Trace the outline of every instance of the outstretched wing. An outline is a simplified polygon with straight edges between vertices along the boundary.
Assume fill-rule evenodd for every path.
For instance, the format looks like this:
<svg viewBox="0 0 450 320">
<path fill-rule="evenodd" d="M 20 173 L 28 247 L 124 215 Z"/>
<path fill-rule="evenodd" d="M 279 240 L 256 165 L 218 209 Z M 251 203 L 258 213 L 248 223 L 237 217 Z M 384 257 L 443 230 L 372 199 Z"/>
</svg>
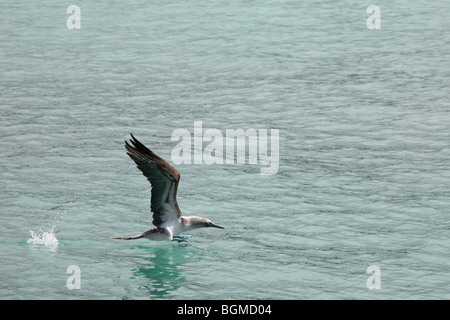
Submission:
<svg viewBox="0 0 450 320">
<path fill-rule="evenodd" d="M 131 134 L 132 139 L 130 139 L 131 145 L 125 140 L 125 146 L 128 154 L 152 185 L 151 196 L 151 210 L 153 213 L 153 224 L 156 226 L 169 226 L 176 222 L 182 215 L 176 200 L 177 189 L 180 178 L 179 172 L 165 160 L 155 154 L 141 143 Z"/>
</svg>

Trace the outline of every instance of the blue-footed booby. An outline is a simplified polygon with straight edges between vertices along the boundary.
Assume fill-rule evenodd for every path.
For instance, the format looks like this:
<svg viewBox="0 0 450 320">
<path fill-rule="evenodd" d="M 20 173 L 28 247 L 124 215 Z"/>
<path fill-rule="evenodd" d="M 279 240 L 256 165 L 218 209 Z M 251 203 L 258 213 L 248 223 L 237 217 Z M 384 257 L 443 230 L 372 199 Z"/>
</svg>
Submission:
<svg viewBox="0 0 450 320">
<path fill-rule="evenodd" d="M 132 139 L 130 139 L 131 145 L 126 141 L 125 142 L 127 153 L 136 164 L 138 168 L 149 181 L 152 187 L 151 192 L 151 210 L 153 213 L 153 222 L 154 228 L 134 236 L 122 237 L 116 237 L 113 239 L 119 239 L 128 240 L 144 238 L 151 240 L 171 240 L 181 242 L 189 242 L 192 235 L 181 235 L 179 234 L 194 229 L 206 227 L 213 227 L 223 229 L 225 228 L 215 224 L 206 218 L 195 216 L 183 216 L 176 201 L 177 190 L 180 178 L 179 172 L 165 160 L 158 156 L 141 143 L 131 134 Z"/>
</svg>

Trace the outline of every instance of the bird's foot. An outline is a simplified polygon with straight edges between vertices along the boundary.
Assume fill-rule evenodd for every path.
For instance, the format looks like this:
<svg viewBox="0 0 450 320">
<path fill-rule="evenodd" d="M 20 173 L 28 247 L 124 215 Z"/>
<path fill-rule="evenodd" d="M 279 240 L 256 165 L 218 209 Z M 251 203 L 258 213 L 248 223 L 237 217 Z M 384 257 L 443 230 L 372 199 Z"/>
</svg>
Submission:
<svg viewBox="0 0 450 320">
<path fill-rule="evenodd" d="M 189 239 L 193 236 L 191 235 L 176 235 L 178 236 L 173 236 L 172 242 L 173 241 L 178 241 L 178 243 L 183 242 L 190 242 L 190 240 Z"/>
</svg>

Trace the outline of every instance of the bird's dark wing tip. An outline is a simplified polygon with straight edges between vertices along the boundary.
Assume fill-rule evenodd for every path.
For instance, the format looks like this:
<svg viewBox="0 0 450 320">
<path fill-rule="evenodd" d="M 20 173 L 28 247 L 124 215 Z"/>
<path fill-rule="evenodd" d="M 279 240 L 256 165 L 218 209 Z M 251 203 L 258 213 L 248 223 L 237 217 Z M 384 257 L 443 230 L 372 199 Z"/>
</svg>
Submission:
<svg viewBox="0 0 450 320">
<path fill-rule="evenodd" d="M 132 147 L 137 148 L 137 147 L 140 143 L 134 136 L 130 131 L 130 133 L 131 139 L 129 141 L 125 140 L 125 145 L 129 147 Z M 130 144 L 131 142 L 131 146 Z"/>
</svg>

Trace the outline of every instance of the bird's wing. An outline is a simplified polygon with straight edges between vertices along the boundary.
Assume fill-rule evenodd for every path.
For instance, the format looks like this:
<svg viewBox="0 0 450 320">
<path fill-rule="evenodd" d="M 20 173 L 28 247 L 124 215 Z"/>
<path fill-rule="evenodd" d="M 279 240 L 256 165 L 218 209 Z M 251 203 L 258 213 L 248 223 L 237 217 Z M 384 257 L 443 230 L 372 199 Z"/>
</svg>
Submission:
<svg viewBox="0 0 450 320">
<path fill-rule="evenodd" d="M 144 175 L 152 185 L 151 196 L 151 210 L 153 213 L 153 224 L 156 226 L 169 226 L 180 218 L 181 212 L 178 206 L 176 199 L 178 184 L 180 179 L 180 175 L 178 171 L 166 161 L 154 153 L 137 140 L 132 134 L 131 145 L 125 140 L 125 146 L 129 155 L 135 162 Z"/>
</svg>

